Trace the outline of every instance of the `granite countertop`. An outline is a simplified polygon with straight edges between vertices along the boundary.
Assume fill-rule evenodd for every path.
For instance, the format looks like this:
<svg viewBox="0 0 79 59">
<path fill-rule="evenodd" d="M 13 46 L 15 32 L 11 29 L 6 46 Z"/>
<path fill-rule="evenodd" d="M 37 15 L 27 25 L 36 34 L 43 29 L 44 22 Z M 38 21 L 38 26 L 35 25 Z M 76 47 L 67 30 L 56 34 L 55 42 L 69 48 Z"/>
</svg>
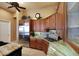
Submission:
<svg viewBox="0 0 79 59">
<path fill-rule="evenodd" d="M 44 40 L 48 42 L 50 42 L 48 40 L 42 37 L 36 36 L 32 37 L 34 36 L 30 36 L 30 39 L 35 40 L 36 39 L 40 40 Z"/>
<path fill-rule="evenodd" d="M 39 36 L 30 36 L 30 38 L 42 39 L 45 39 L 43 37 Z"/>
<path fill-rule="evenodd" d="M 15 43 L 9 43 L 11 44 L 7 44 L 5 45 L 0 47 L 0 56 L 4 56 L 7 55 L 12 52 L 21 47 L 22 47 L 22 45 Z"/>
</svg>

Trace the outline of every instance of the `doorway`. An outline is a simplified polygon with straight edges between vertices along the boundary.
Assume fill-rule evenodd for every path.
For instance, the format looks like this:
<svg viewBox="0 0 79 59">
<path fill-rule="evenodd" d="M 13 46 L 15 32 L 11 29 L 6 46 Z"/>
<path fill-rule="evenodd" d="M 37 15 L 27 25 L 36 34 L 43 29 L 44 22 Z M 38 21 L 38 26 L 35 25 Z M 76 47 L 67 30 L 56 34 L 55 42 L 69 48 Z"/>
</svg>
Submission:
<svg viewBox="0 0 79 59">
<path fill-rule="evenodd" d="M 22 43 L 24 47 L 29 47 L 29 43 L 30 35 L 30 28 L 29 30 L 30 26 L 30 22 L 31 21 L 27 20 L 23 22 L 23 20 L 20 21 L 24 23 L 20 23 L 19 26 L 19 42 L 21 45 Z"/>
<path fill-rule="evenodd" d="M 10 34 L 11 36 L 10 31 L 10 22 L 8 21 L 0 20 L 0 41 L 7 42 L 11 42 L 11 41 L 10 37 L 11 38 Z"/>
</svg>

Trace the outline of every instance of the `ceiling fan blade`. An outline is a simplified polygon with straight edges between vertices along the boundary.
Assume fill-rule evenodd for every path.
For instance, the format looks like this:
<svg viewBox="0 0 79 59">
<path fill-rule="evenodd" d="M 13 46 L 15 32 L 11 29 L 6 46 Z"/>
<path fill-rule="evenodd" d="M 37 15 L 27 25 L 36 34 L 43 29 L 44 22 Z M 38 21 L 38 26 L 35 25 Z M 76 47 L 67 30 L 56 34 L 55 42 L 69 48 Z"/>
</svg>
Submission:
<svg viewBox="0 0 79 59">
<path fill-rule="evenodd" d="M 16 6 L 15 8 L 20 12 L 20 11 Z"/>
<path fill-rule="evenodd" d="M 18 6 L 20 7 L 18 8 L 25 9 L 26 9 L 26 8 Z"/>
<path fill-rule="evenodd" d="M 14 6 L 10 6 L 7 8 L 12 8 Z"/>
</svg>

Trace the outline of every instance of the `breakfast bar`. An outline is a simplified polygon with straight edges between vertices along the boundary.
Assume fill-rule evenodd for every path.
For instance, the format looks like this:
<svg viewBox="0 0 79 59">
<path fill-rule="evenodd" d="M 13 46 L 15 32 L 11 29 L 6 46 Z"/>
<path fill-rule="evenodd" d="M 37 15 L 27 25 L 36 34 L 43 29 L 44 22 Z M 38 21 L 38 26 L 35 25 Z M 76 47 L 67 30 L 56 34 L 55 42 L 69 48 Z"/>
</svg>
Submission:
<svg viewBox="0 0 79 59">
<path fill-rule="evenodd" d="M 21 56 L 22 52 L 21 54 L 22 46 L 22 45 L 15 43 L 11 43 L 1 46 L 0 47 L 0 56 Z"/>
</svg>

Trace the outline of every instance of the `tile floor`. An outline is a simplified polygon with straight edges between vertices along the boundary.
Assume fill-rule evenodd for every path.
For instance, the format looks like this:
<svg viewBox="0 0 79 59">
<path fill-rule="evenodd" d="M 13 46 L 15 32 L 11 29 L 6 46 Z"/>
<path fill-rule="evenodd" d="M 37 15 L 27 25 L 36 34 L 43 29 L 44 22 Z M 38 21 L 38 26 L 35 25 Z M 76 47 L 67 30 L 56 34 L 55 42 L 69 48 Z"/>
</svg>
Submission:
<svg viewBox="0 0 79 59">
<path fill-rule="evenodd" d="M 28 49 L 29 45 L 29 41 L 25 41 L 21 39 L 20 39 L 18 43 L 21 44 L 23 44 L 23 47 L 27 47 Z"/>
<path fill-rule="evenodd" d="M 49 45 L 48 52 L 47 56 L 79 56 L 79 54 L 74 51 L 67 43 L 65 43 L 61 40 L 59 41 L 54 42 L 56 41 L 53 42 L 49 42 Z M 32 52 L 32 53 L 28 53 L 27 47 L 28 49 L 29 47 L 29 42 L 28 41 L 24 41 L 20 40 L 19 43 L 22 44 L 23 44 L 22 55 L 23 56 L 30 56 L 28 55 L 32 54 L 33 57 L 33 53 L 34 55 L 34 57 L 35 55 L 34 52 L 35 54 L 35 50 L 33 51 Z M 39 54 L 38 53 L 38 55 L 35 56 L 38 56 L 42 56 Z M 36 51 L 37 52 L 39 51 Z M 39 52 L 40 53 L 42 52 Z M 44 56 L 44 55 L 43 54 L 43 56 Z"/>
<path fill-rule="evenodd" d="M 66 43 L 64 43 L 61 39 L 60 41 L 54 42 L 49 42 L 49 44 L 48 55 L 53 56 L 78 56 L 79 54 L 74 50 Z"/>
</svg>

